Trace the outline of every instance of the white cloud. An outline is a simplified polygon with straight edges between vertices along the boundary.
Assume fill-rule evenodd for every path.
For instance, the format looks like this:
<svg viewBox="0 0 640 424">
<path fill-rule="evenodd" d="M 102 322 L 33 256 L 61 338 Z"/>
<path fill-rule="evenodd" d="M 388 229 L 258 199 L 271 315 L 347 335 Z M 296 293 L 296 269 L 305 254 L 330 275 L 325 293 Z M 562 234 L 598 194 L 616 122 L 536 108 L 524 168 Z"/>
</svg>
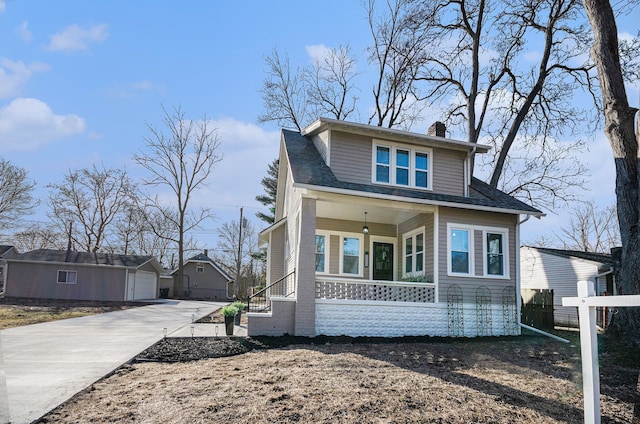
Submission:
<svg viewBox="0 0 640 424">
<path fill-rule="evenodd" d="M 145 80 L 133 83 L 131 87 L 137 90 L 151 90 L 155 88 L 155 86 L 152 82 Z"/>
<path fill-rule="evenodd" d="M 21 25 L 16 28 L 16 32 L 18 35 L 23 41 L 27 43 L 31 41 L 32 39 L 32 34 L 28 27 L 28 21 L 23 21 Z"/>
<path fill-rule="evenodd" d="M 75 24 L 68 26 L 60 32 L 50 36 L 50 43 L 47 48 L 52 51 L 63 51 L 86 50 L 90 42 L 102 41 L 108 38 L 108 25 L 104 24 L 94 25 L 86 29 L 79 26 L 79 25 Z"/>
<path fill-rule="evenodd" d="M 330 56 L 330 49 L 323 44 L 319 44 L 317 45 L 313 45 L 305 46 L 305 50 L 312 60 L 322 62 L 326 58 Z"/>
<path fill-rule="evenodd" d="M 61 115 L 55 114 L 47 104 L 37 99 L 31 98 L 18 98 L 0 109 L 0 138 L 2 142 L 1 148 L 3 152 L 10 151 L 32 151 L 52 141 L 84 132 L 86 127 L 84 119 L 75 114 Z"/>
<path fill-rule="evenodd" d="M 0 12 L 3 12 L 5 9 L 5 0 L 0 0 Z"/>
<path fill-rule="evenodd" d="M 142 80 L 135 83 L 121 85 L 119 84 L 111 86 L 106 92 L 107 96 L 114 98 L 129 98 L 134 96 L 142 92 L 156 91 L 163 92 L 164 88 L 162 85 L 157 85 L 150 81 L 146 80 Z"/>
<path fill-rule="evenodd" d="M 257 125 L 243 122 L 230 118 L 225 118 L 217 120 L 211 120 L 208 124 L 210 128 L 217 128 L 217 133 L 220 138 L 220 151 L 223 155 L 222 161 L 217 164 L 209 179 L 207 187 L 195 198 L 195 205 L 210 207 L 222 223 L 232 219 L 237 219 L 237 206 L 244 206 L 249 208 L 246 214 L 249 218 L 253 218 L 256 211 L 265 209 L 255 201 L 255 196 L 262 194 L 263 189 L 260 183 L 261 179 L 266 175 L 268 164 L 279 155 L 280 131 L 267 131 Z"/>
<path fill-rule="evenodd" d="M 4 57 L 0 57 L 0 98 L 8 98 L 17 95 L 22 87 L 28 80 L 34 72 L 41 72 L 49 69 L 48 65 L 41 63 L 34 63 L 27 65 L 20 61 L 13 61 Z"/>
</svg>

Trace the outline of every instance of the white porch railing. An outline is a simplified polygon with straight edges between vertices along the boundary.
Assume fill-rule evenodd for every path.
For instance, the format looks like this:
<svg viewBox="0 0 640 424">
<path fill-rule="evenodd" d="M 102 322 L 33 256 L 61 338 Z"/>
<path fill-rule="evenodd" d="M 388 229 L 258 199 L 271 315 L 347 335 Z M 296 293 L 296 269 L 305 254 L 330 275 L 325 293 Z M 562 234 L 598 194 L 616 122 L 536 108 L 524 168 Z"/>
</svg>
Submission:
<svg viewBox="0 0 640 424">
<path fill-rule="evenodd" d="M 316 278 L 316 299 L 329 299 L 352 300 L 375 301 L 402 302 L 435 303 L 435 283 L 417 282 L 405 282 L 362 280 L 339 278 Z"/>
</svg>

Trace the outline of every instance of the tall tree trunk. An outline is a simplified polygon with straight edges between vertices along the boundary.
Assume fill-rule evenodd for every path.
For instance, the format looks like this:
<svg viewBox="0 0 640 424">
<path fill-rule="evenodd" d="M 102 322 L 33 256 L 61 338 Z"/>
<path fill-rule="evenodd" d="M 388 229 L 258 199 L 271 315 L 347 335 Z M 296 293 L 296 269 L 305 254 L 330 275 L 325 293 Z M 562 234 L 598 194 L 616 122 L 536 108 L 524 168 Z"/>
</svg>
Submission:
<svg viewBox="0 0 640 424">
<path fill-rule="evenodd" d="M 605 123 L 605 132 L 613 150 L 616 172 L 616 188 L 617 206 L 622 244 L 621 265 L 617 284 L 620 295 L 640 294 L 640 203 L 639 192 L 640 186 L 639 175 L 638 146 L 640 135 L 635 132 L 634 121 L 638 110 L 629 106 L 625 90 L 618 49 L 617 29 L 614 14 L 610 4 L 601 0 L 584 0 L 584 5 L 594 33 L 594 43 L 591 54 L 598 71 L 603 100 Z M 640 347 L 640 308 L 620 308 L 612 325 L 614 333 L 633 345 Z"/>
</svg>

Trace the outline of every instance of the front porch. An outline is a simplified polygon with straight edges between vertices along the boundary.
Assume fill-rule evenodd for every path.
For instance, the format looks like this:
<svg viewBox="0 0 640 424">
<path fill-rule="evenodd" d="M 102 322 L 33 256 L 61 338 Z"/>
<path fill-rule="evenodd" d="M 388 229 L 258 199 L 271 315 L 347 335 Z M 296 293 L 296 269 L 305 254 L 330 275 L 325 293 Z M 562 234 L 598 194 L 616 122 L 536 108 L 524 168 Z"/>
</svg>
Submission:
<svg viewBox="0 0 640 424">
<path fill-rule="evenodd" d="M 274 281 L 288 274 L 287 290 L 274 286 L 265 289 L 263 314 L 249 312 L 249 335 L 268 334 L 376 336 L 391 337 L 419 335 L 446 336 L 506 335 L 519 334 L 518 306 L 514 280 L 506 275 L 495 278 L 479 275 L 485 263 L 473 259 L 474 246 L 471 242 L 474 231 L 478 245 L 474 248 L 482 259 L 483 228 L 471 226 L 485 217 L 468 217 L 465 212 L 429 205 L 326 193 L 319 195 L 306 193 L 302 197 L 298 213 L 279 221 L 260 236 L 268 246 L 268 280 Z M 468 223 L 463 231 L 469 237 L 459 246 L 447 236 L 457 236 L 457 231 L 450 231 L 449 224 L 452 220 Z M 471 275 L 458 277 L 456 267 L 465 267 Z M 509 235 L 505 232 L 501 240 L 506 241 Z M 503 289 L 509 289 L 506 297 Z"/>
</svg>

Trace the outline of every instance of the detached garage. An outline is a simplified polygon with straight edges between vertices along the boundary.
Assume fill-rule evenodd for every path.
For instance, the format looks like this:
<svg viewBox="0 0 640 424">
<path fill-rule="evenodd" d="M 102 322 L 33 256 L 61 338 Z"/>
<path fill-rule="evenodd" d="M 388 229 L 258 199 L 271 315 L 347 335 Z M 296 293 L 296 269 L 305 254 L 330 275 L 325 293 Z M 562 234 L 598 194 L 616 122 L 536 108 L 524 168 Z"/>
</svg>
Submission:
<svg viewBox="0 0 640 424">
<path fill-rule="evenodd" d="M 14 297 L 79 300 L 110 301 L 128 301 L 158 298 L 159 286 L 159 278 L 162 268 L 156 259 L 150 256 L 121 255 L 40 249 L 4 258 L 6 262 L 5 275 L 5 297 Z"/>
</svg>

